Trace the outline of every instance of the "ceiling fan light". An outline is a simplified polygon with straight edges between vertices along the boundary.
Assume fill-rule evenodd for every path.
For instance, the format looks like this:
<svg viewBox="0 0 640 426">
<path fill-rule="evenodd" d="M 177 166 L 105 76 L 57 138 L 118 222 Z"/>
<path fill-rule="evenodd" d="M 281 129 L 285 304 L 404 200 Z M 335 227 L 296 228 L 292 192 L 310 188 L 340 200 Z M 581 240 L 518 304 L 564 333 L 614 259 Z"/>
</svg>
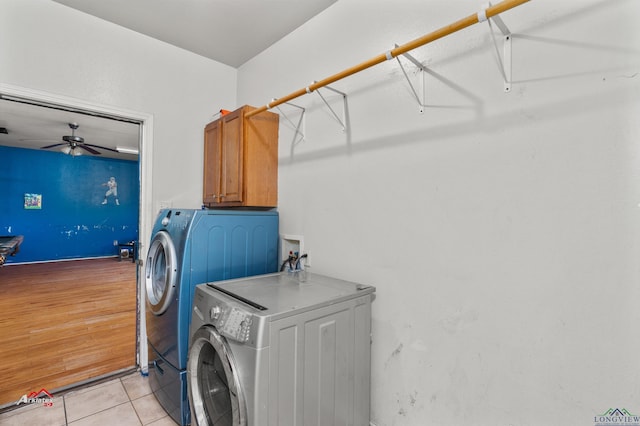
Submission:
<svg viewBox="0 0 640 426">
<path fill-rule="evenodd" d="M 62 148 L 61 147 L 61 151 L 66 154 L 69 155 L 71 152 L 71 148 L 70 146 L 66 146 Z"/>
<path fill-rule="evenodd" d="M 71 155 L 75 157 L 76 156 L 80 156 L 82 155 L 82 151 L 78 149 L 75 149 L 75 148 L 71 150 Z"/>
<path fill-rule="evenodd" d="M 67 142 L 84 143 L 84 138 L 83 138 L 79 136 L 71 135 L 73 136 L 63 136 L 62 139 Z"/>
</svg>

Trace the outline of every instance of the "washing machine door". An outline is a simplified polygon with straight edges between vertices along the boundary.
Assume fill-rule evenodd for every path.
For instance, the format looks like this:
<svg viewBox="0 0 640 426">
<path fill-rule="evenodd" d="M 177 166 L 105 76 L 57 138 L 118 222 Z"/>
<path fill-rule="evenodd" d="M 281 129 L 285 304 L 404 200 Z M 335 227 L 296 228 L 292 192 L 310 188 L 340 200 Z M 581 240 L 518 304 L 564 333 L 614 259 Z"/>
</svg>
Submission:
<svg viewBox="0 0 640 426">
<path fill-rule="evenodd" d="M 167 231 L 158 231 L 152 240 L 147 258 L 145 277 L 147 297 L 151 311 L 156 315 L 161 315 L 167 310 L 174 297 L 176 287 L 177 273 L 177 259 L 175 247 Z"/>
<path fill-rule="evenodd" d="M 246 405 L 233 357 L 225 338 L 218 333 L 214 327 L 206 326 L 199 329 L 193 336 L 187 366 L 188 393 L 191 406 L 192 420 L 197 426 L 247 426 Z"/>
</svg>

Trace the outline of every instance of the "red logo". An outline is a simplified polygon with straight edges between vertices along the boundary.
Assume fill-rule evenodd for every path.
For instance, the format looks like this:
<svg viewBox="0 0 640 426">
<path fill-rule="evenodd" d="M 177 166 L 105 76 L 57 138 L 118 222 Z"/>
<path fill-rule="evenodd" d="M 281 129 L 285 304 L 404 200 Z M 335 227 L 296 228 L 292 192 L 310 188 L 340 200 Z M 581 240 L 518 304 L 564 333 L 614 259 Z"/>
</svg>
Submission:
<svg viewBox="0 0 640 426">
<path fill-rule="evenodd" d="M 43 387 L 40 391 L 36 392 L 31 392 L 28 394 L 24 394 L 18 401 L 15 405 L 19 405 L 23 403 L 28 404 L 37 404 L 41 403 L 45 406 L 49 407 L 53 406 L 53 395 L 45 389 Z"/>
</svg>

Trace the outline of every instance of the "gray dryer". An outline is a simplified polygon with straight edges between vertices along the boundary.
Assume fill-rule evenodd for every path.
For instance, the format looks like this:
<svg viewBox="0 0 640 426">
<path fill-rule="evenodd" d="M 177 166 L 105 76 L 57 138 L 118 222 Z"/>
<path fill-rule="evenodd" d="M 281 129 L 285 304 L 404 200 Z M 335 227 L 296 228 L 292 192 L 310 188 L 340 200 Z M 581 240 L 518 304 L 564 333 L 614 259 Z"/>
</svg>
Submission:
<svg viewBox="0 0 640 426">
<path fill-rule="evenodd" d="M 189 356 L 187 366 L 187 379 L 193 424 L 222 426 L 231 425 L 266 426 L 307 425 L 369 425 L 370 399 L 371 304 L 375 291 L 374 287 L 336 279 L 304 271 L 286 272 L 198 285 L 193 303 Z"/>
</svg>

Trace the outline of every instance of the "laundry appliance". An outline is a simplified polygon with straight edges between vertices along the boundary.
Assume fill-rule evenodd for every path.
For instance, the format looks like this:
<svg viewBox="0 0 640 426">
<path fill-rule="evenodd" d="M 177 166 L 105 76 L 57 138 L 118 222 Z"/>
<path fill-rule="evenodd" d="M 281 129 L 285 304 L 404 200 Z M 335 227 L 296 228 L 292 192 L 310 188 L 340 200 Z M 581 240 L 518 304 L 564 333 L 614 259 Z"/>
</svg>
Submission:
<svg viewBox="0 0 640 426">
<path fill-rule="evenodd" d="M 196 287 L 193 307 L 187 377 L 193 425 L 231 426 L 336 425 L 368 426 L 370 417 L 371 303 L 375 293 L 374 287 L 336 279 L 306 271 L 278 273 L 222 282 L 201 284 Z"/>
<path fill-rule="evenodd" d="M 145 276 L 147 299 L 146 324 L 149 352 L 149 381 L 154 394 L 162 406 L 178 424 L 185 425 L 190 423 L 190 416 L 187 393 L 186 370 L 191 309 L 196 284 L 269 273 L 278 271 L 278 212 L 272 211 L 216 210 L 165 209 L 160 211 L 153 228 L 151 241 L 146 259 Z"/>
</svg>

